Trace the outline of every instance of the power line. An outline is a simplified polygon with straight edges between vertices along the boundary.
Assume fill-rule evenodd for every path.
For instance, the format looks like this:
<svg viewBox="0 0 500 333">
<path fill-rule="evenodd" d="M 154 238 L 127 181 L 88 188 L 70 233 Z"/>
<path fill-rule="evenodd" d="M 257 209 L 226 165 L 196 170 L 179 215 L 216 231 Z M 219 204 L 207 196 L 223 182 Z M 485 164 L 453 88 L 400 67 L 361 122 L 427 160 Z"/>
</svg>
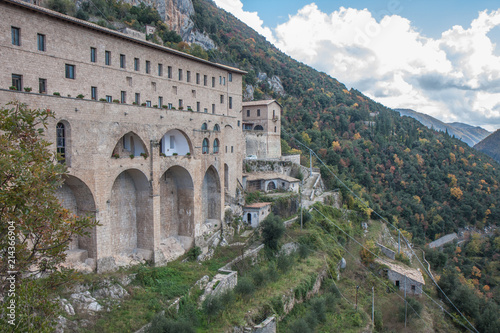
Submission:
<svg viewBox="0 0 500 333">
<path fill-rule="evenodd" d="M 322 165 L 326 167 L 326 168 L 342 186 L 348 190 L 364 207 L 372 210 L 372 212 L 382 220 L 391 226 L 399 232 L 399 229 L 386 219 L 377 212 L 371 208 L 355 193 L 341 180 L 331 170 L 313 150 L 282 129 L 282 132 L 289 134 L 292 138 L 296 142 L 307 149 L 311 153 L 320 161 Z M 454 308 L 477 333 L 477 330 L 448 297 L 440 287 L 431 275 L 427 270 L 411 247 L 409 242 L 403 234 L 402 237 L 407 246 L 415 257 L 417 258 L 417 260 L 422 267 L 424 271 L 431 279 L 431 280 Z M 360 243 L 356 241 L 358 244 Z"/>
</svg>

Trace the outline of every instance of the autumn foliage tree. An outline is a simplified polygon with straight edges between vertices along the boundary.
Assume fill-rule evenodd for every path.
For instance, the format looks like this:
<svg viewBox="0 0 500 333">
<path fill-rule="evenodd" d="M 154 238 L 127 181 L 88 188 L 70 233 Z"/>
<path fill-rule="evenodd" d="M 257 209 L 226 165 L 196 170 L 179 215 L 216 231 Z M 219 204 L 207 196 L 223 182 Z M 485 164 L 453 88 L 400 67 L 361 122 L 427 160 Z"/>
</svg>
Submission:
<svg viewBox="0 0 500 333">
<path fill-rule="evenodd" d="M 56 189 L 61 186 L 66 169 L 64 165 L 57 162 L 57 155 L 49 148 L 51 144 L 43 137 L 48 121 L 52 116 L 50 110 L 28 109 L 26 105 L 15 102 L 0 109 L 0 294 L 4 297 L 0 309 L 0 326 L 15 332 L 44 332 L 50 328 L 57 314 L 57 307 L 48 298 L 47 291 L 68 280 L 71 275 L 59 266 L 65 261 L 65 252 L 71 239 L 80 236 L 88 236 L 89 230 L 96 225 L 95 221 L 86 217 L 77 217 L 62 207 L 55 195 Z M 7 304 L 16 304 L 14 321 L 10 321 L 12 311 L 7 308 Z"/>
</svg>

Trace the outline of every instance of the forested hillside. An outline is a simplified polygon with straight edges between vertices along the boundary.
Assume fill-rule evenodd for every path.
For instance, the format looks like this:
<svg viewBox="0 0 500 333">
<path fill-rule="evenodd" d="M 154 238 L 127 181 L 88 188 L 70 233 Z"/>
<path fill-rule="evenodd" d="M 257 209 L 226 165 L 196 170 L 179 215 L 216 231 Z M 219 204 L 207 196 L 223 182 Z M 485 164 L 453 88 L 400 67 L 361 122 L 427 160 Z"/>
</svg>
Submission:
<svg viewBox="0 0 500 333">
<path fill-rule="evenodd" d="M 470 148 L 466 144 L 443 133 L 430 130 L 413 119 L 405 117 L 371 100 L 355 89 L 347 90 L 343 84 L 332 78 L 286 56 L 254 31 L 229 14 L 217 8 L 210 1 L 194 0 L 196 14 L 193 18 L 197 29 L 208 32 L 219 48 L 209 52 L 210 59 L 232 65 L 248 71 L 244 82 L 255 87 L 254 99 L 269 97 L 275 98 L 284 106 L 283 125 L 284 153 L 288 148 L 303 149 L 294 138 L 310 146 L 341 179 L 353 185 L 357 192 L 377 211 L 389 220 L 412 232 L 414 241 L 420 244 L 466 225 L 482 226 L 495 223 L 500 213 L 499 166 L 490 158 Z M 257 74 L 263 72 L 269 77 L 279 76 L 285 92 L 284 96 L 274 90 L 267 81 L 258 81 Z M 322 173 L 330 188 L 340 186 L 323 166 Z M 309 155 L 303 150 L 304 156 Z"/>
</svg>

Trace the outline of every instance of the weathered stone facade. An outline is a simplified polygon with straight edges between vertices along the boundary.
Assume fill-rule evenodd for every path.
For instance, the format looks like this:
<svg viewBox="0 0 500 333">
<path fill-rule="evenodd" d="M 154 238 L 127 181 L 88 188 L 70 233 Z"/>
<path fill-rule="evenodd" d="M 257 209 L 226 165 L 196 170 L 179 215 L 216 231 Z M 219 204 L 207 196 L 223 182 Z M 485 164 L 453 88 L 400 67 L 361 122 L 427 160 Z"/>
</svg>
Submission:
<svg viewBox="0 0 500 333">
<path fill-rule="evenodd" d="M 151 260 L 158 264 L 173 259 L 195 244 L 206 248 L 206 239 L 219 230 L 223 221 L 224 194 L 235 196 L 237 183 L 241 176 L 244 142 L 240 125 L 242 104 L 242 71 L 207 61 L 27 3 L 5 0 L 0 3 L 0 48 L 2 59 L 0 66 L 0 105 L 17 99 L 32 108 L 49 108 L 54 114 L 46 133 L 48 140 L 54 143 L 53 149 L 63 153 L 69 172 L 64 185 L 57 194 L 65 206 L 77 214 L 91 214 L 102 224 L 93 230 L 89 238 L 73 240 L 70 250 L 80 252 L 79 259 L 91 258 L 99 271 L 114 270 L 118 264 L 128 264 L 132 260 Z M 19 84 L 20 91 L 8 90 L 13 84 Z M 23 92 L 24 87 L 32 87 L 32 92 Z"/>
<path fill-rule="evenodd" d="M 243 102 L 243 128 L 246 144 L 246 155 L 255 155 L 259 158 L 275 158 L 279 159 L 281 156 L 281 112 L 282 108 L 280 104 L 274 100 L 266 100 L 262 101 Z"/>
</svg>

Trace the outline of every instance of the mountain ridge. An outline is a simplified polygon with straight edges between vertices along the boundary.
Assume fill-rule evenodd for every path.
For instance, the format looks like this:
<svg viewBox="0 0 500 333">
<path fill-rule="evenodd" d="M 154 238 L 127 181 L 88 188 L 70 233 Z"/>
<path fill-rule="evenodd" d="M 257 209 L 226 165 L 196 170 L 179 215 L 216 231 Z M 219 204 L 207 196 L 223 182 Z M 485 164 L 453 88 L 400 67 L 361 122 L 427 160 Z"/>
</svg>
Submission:
<svg viewBox="0 0 500 333">
<path fill-rule="evenodd" d="M 402 115 L 411 117 L 417 120 L 429 128 L 448 133 L 449 134 L 463 141 L 472 147 L 492 133 L 480 127 L 458 122 L 448 123 L 443 122 L 438 119 L 431 116 L 411 109 L 395 108 L 394 110 L 398 112 Z"/>
</svg>

